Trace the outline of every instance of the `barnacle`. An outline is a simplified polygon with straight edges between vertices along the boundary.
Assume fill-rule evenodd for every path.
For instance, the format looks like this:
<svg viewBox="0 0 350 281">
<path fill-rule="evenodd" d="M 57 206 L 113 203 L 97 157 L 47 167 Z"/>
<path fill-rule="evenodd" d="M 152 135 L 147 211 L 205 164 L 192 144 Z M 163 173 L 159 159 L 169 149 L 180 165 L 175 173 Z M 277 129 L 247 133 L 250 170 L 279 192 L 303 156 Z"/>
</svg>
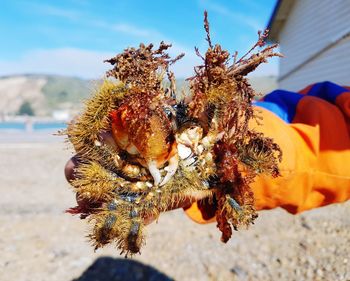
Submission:
<svg viewBox="0 0 350 281">
<path fill-rule="evenodd" d="M 84 207 L 70 208 L 71 213 L 80 213 L 83 218 L 88 217 L 93 224 L 92 232 L 89 236 L 97 248 L 114 241 L 119 249 L 126 254 L 138 253 L 144 242 L 144 218 L 156 216 L 186 197 L 198 198 L 207 197 L 217 204 L 216 216 L 218 227 L 222 233 L 222 241 L 226 242 L 232 236 L 232 228 L 250 224 L 257 216 L 254 206 L 254 197 L 249 185 L 259 173 L 265 173 L 275 177 L 279 175 L 278 162 L 281 158 L 281 150 L 273 140 L 249 128 L 248 123 L 254 116 L 252 105 L 254 92 L 245 76 L 270 57 L 280 55 L 274 52 L 275 46 L 266 47 L 259 52 L 251 53 L 258 47 L 263 47 L 266 33 L 259 33 L 259 40 L 248 53 L 238 60 L 236 55 L 230 64 L 230 54 L 218 45 L 212 46 L 206 12 L 204 24 L 209 47 L 203 57 L 196 48 L 196 54 L 202 58 L 203 64 L 195 68 L 195 75 L 188 79 L 190 86 L 190 96 L 180 99 L 176 92 L 174 75 L 168 67 L 181 58 L 183 54 L 173 59 L 165 52 L 172 46 L 161 42 L 157 50 L 152 44 L 129 49 L 106 61 L 113 65 L 113 69 L 107 72 L 107 78 L 92 98 L 86 102 L 85 110 L 68 128 L 66 134 L 76 150 L 80 163 L 72 184 L 79 200 L 85 201 Z M 113 141 L 104 141 L 103 134 L 111 134 Z M 169 79 L 168 88 L 163 81 Z"/>
</svg>

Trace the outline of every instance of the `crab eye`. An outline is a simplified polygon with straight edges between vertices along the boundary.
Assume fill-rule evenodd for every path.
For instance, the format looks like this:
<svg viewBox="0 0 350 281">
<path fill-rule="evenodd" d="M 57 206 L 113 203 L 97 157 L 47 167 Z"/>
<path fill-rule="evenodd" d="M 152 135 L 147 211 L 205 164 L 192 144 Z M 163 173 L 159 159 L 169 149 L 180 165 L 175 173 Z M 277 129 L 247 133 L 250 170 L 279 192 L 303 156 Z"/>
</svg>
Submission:
<svg viewBox="0 0 350 281">
<path fill-rule="evenodd" d="M 164 108 L 164 112 L 167 117 L 169 120 L 173 118 L 173 114 L 169 108 Z"/>
</svg>

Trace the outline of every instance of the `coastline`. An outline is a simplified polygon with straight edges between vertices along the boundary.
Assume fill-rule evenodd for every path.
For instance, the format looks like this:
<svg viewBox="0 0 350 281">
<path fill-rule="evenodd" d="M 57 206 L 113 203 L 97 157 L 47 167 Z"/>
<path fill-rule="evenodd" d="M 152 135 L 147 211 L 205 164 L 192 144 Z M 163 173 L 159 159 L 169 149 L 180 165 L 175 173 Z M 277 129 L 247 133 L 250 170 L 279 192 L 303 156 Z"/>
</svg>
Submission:
<svg viewBox="0 0 350 281">
<path fill-rule="evenodd" d="M 64 136 L 61 136 L 57 135 L 58 131 L 56 130 L 43 130 L 31 132 L 22 131 L 18 130 L 0 130 L 0 143 L 1 145 L 6 144 L 10 145 L 17 144 L 32 143 L 30 144 L 37 143 L 47 144 L 50 143 L 60 143 L 64 142 Z"/>
</svg>

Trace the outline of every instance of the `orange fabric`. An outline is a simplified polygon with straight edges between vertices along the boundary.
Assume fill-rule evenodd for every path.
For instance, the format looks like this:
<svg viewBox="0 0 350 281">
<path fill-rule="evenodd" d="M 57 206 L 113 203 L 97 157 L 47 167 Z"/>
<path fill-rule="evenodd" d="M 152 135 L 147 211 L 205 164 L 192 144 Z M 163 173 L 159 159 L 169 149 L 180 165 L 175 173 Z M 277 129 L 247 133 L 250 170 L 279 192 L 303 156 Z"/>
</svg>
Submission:
<svg viewBox="0 0 350 281">
<path fill-rule="evenodd" d="M 273 113 L 263 108 L 256 108 L 263 117 L 263 123 L 260 127 L 252 121 L 251 126 L 273 139 L 281 146 L 283 153 L 283 158 L 280 166 L 281 176 L 275 179 L 264 175 L 259 176 L 252 185 L 257 210 L 269 209 L 281 207 L 294 214 L 307 210 L 333 203 L 344 202 L 350 198 L 350 139 L 349 135 L 350 113 L 350 93 L 347 92 L 339 96 L 336 101 L 336 106 L 316 97 L 307 96 L 300 100 L 295 117 L 292 124 L 287 124 Z M 205 223 L 214 221 L 213 216 L 208 217 L 208 213 L 213 214 L 212 205 L 197 202 L 185 211 L 193 220 L 199 223 Z"/>
</svg>

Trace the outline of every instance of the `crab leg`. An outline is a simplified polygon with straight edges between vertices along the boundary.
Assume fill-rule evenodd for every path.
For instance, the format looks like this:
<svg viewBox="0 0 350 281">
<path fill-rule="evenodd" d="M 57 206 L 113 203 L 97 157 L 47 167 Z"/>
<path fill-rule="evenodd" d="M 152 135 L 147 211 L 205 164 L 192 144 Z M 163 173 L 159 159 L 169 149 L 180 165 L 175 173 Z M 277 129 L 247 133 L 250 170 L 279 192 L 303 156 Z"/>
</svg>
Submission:
<svg viewBox="0 0 350 281">
<path fill-rule="evenodd" d="M 158 186 L 161 180 L 161 175 L 160 171 L 157 167 L 157 164 L 155 160 L 151 160 L 146 164 L 148 165 L 148 169 L 154 180 L 154 185 L 157 186 Z"/>
<path fill-rule="evenodd" d="M 176 172 L 178 167 L 179 162 L 179 158 L 177 153 L 175 153 L 169 160 L 169 165 L 163 169 L 167 171 L 167 173 L 164 178 L 160 184 L 160 186 L 162 186 L 166 184 L 173 176 Z"/>
</svg>

